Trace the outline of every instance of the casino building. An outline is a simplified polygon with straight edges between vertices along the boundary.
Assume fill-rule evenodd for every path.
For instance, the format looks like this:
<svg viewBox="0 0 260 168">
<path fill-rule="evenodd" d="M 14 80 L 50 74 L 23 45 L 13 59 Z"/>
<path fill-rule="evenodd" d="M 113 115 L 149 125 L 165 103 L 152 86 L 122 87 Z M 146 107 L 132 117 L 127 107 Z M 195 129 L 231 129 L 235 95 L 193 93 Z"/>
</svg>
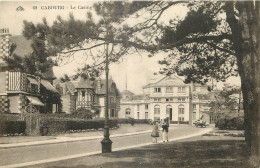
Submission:
<svg viewBox="0 0 260 168">
<path fill-rule="evenodd" d="M 196 84 L 185 84 L 181 78 L 176 75 L 169 76 L 159 76 L 151 80 L 148 84 L 143 87 L 143 94 L 137 95 L 128 90 L 125 90 L 121 93 L 122 95 L 120 106 L 119 118 L 125 118 L 144 119 L 159 120 L 168 119 L 172 123 L 181 123 L 192 124 L 197 120 L 202 118 L 204 120 L 209 123 L 211 123 L 210 118 L 210 109 L 209 104 L 214 98 L 208 96 L 208 86 L 204 85 Z"/>
</svg>

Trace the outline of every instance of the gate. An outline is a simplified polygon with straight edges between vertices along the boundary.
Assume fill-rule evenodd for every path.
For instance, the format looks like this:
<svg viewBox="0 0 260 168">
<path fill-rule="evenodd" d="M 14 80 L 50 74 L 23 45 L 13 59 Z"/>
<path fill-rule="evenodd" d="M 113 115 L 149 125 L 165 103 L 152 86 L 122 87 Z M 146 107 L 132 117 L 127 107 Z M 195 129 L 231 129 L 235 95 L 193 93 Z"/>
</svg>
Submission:
<svg viewBox="0 0 260 168">
<path fill-rule="evenodd" d="M 33 105 L 30 102 L 25 108 L 25 113 L 26 129 L 26 134 L 29 135 L 39 135 L 40 133 L 39 116 L 39 110 L 37 106 Z"/>
</svg>

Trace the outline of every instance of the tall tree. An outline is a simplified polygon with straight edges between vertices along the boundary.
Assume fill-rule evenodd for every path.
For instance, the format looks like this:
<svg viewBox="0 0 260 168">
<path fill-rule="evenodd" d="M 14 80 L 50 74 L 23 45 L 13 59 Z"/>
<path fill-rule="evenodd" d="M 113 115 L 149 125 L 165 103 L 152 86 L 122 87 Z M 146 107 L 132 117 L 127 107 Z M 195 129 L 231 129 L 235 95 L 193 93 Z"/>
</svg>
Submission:
<svg viewBox="0 0 260 168">
<path fill-rule="evenodd" d="M 44 35 L 42 34 L 50 29 L 47 26 L 47 24 L 46 19 L 43 19 L 43 24 L 38 24 L 35 28 L 32 23 L 25 21 L 24 22 L 25 27 L 23 31 L 23 35 L 28 39 L 32 39 L 31 46 L 33 52 L 26 55 L 20 55 L 13 53 L 15 51 L 16 45 L 15 43 L 11 44 L 10 55 L 13 55 L 10 57 L 5 57 L 4 60 L 5 61 L 7 65 L 3 67 L 0 68 L 3 70 L 15 70 L 24 72 L 32 74 L 40 75 L 46 78 L 52 78 L 53 76 L 53 72 L 49 73 L 54 65 L 56 65 L 54 61 L 51 60 L 53 59 L 47 58 L 50 56 L 47 51 L 45 47 L 45 42 L 46 40 Z M 36 28 L 38 33 L 34 35 L 36 36 L 31 36 L 35 30 Z"/>
<path fill-rule="evenodd" d="M 195 81 L 203 84 L 212 78 L 223 81 L 230 76 L 238 74 L 241 78 L 242 88 L 244 103 L 246 134 L 246 140 L 251 152 L 251 156 L 250 160 L 253 165 L 259 167 L 260 153 L 260 98 L 259 89 L 260 83 L 259 72 L 260 64 L 259 49 L 260 45 L 259 41 L 260 37 L 259 13 L 260 1 L 253 1 L 199 2 L 176 1 L 128 2 L 101 2 L 94 5 L 96 13 L 100 16 L 100 20 L 96 21 L 89 12 L 86 21 L 76 20 L 72 14 L 68 20 L 64 20 L 59 16 L 52 26 L 46 26 L 47 30 L 43 31 L 32 24 L 32 29 L 30 37 L 32 37 L 39 33 L 46 39 L 49 54 L 56 55 L 60 58 L 71 56 L 76 52 L 89 51 L 88 55 L 94 55 L 91 51 L 94 48 L 100 48 L 106 43 L 112 43 L 114 48 L 111 52 L 109 60 L 113 62 L 119 61 L 122 55 L 129 54 L 143 50 L 150 52 L 151 56 L 158 52 L 164 51 L 168 56 L 159 63 L 167 65 L 161 72 L 168 74 L 175 72 L 186 77 L 186 82 Z M 174 14 L 168 23 L 162 21 L 164 14 L 171 15 L 174 6 L 184 4 L 188 11 L 186 17 L 182 18 L 177 18 Z M 99 70 L 102 70 L 102 61 L 96 61 L 103 58 L 102 53 L 99 57 L 95 57 L 94 65 L 99 66 Z M 96 69 L 91 65 L 89 69 Z M 134 21 L 135 24 L 126 24 Z"/>
</svg>

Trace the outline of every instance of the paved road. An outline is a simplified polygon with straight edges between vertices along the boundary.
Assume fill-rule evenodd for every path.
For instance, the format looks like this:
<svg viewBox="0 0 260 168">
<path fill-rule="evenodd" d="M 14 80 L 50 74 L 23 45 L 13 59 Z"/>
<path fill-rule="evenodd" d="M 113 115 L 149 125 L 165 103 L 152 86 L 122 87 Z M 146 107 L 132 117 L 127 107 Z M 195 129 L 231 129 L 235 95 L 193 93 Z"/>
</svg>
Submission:
<svg viewBox="0 0 260 168">
<path fill-rule="evenodd" d="M 71 142 L 53 144 L 49 144 L 34 146 L 29 146 L 12 148 L 0 149 L 0 166 L 5 167 L 9 166 L 12 167 L 11 165 L 37 161 L 45 160 L 49 159 L 75 155 L 91 152 L 101 152 L 101 146 L 100 141 L 103 139 L 96 139 L 94 140 L 90 140 Z M 150 143 L 152 140 L 149 133 L 142 134 L 129 136 L 110 138 L 113 142 L 112 146 L 112 150 L 115 149 L 123 148 L 137 145 Z M 170 127 L 169 136 L 170 139 L 181 137 L 205 131 L 205 128 L 195 128 L 191 126 L 185 125 L 175 125 Z M 161 137 L 158 139 L 161 140 Z"/>
</svg>

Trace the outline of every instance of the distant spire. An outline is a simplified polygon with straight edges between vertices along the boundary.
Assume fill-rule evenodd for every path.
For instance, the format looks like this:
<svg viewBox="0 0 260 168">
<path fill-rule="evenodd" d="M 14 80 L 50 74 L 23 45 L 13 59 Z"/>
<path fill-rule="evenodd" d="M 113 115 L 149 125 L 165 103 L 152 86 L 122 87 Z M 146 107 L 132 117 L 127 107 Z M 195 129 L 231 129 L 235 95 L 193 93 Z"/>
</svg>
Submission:
<svg viewBox="0 0 260 168">
<path fill-rule="evenodd" d="M 127 73 L 126 75 L 126 91 L 127 89 Z"/>
</svg>

